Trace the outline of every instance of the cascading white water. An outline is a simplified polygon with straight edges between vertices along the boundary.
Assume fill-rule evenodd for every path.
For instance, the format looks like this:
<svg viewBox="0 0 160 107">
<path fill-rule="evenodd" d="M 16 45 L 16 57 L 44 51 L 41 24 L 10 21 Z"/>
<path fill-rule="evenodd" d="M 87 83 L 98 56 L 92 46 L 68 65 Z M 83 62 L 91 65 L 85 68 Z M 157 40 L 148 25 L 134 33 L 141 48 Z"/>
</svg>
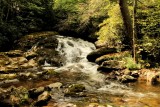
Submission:
<svg viewBox="0 0 160 107">
<path fill-rule="evenodd" d="M 77 39 L 70 37 L 65 37 L 65 38 L 62 36 L 57 36 L 59 41 L 59 45 L 58 46 L 57 51 L 59 51 L 62 56 L 65 56 L 65 59 L 64 66 L 58 69 L 55 70 L 60 71 L 62 71 L 67 69 L 68 70 L 72 72 L 83 72 L 90 75 L 91 79 L 97 81 L 101 82 L 104 81 L 104 76 L 101 74 L 97 72 L 97 65 L 93 63 L 89 62 L 88 61 L 86 58 L 87 54 L 88 54 L 95 49 L 95 48 L 94 44 L 87 41 L 85 41 L 81 39 Z"/>
<path fill-rule="evenodd" d="M 96 82 L 100 83 L 100 84 L 96 90 L 98 93 L 98 91 L 102 92 L 106 92 L 112 94 L 122 94 L 131 96 L 144 97 L 147 95 L 153 96 L 156 94 L 152 93 L 147 93 L 143 94 L 141 93 L 133 92 L 132 89 L 124 85 L 116 83 L 111 82 L 107 84 L 105 84 L 106 80 L 105 81 L 105 76 L 97 71 L 97 65 L 94 63 L 89 62 L 86 58 L 87 55 L 95 49 L 95 48 L 94 44 L 87 41 L 81 40 L 83 39 L 78 39 L 70 37 L 65 37 L 58 35 L 57 36 L 57 40 L 58 38 L 59 42 L 57 50 L 61 55 L 65 57 L 65 61 L 62 67 L 56 69 L 57 72 L 69 71 L 72 72 L 82 72 L 87 74 L 85 75 L 89 75 L 90 79 L 91 80 L 81 81 L 81 83 L 86 84 L 85 82 L 87 81 L 91 81 L 96 83 Z M 93 87 L 89 88 L 92 89 Z M 91 82 L 90 84 L 92 84 Z M 92 86 L 94 86 L 93 84 Z"/>
</svg>

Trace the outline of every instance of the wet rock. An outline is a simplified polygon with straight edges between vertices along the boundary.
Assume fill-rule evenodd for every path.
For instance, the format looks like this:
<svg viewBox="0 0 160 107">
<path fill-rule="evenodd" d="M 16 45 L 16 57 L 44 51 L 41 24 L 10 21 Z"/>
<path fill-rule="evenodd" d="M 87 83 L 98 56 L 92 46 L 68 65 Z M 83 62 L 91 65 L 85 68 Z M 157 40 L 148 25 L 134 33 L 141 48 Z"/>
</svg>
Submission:
<svg viewBox="0 0 160 107">
<path fill-rule="evenodd" d="M 60 90 L 61 86 L 62 88 L 62 83 L 58 82 L 50 84 L 47 86 L 51 89 L 55 89 L 55 88 L 59 90 Z"/>
<path fill-rule="evenodd" d="M 36 62 L 33 60 L 29 60 L 29 61 L 24 57 L 13 57 L 9 58 L 8 56 L 8 60 L 5 58 L 6 59 L 2 58 L 1 57 L 2 61 L 0 61 L 0 71 L 7 72 L 11 72 L 9 73 L 14 72 L 15 72 L 21 69 L 22 68 L 28 68 L 32 67 L 37 66 Z"/>
<path fill-rule="evenodd" d="M 137 78 L 132 77 L 134 76 L 127 75 L 123 75 L 120 80 L 122 83 L 128 83 L 137 81 Z"/>
<path fill-rule="evenodd" d="M 107 46 L 107 44 L 105 43 L 99 43 L 97 40 L 95 43 L 96 48 L 99 48 Z"/>
<path fill-rule="evenodd" d="M 110 61 L 106 61 L 101 64 L 98 68 L 97 70 L 104 72 L 108 72 L 112 71 L 116 70 L 114 71 L 119 70 L 121 70 L 127 68 L 125 66 L 125 62 L 121 61 L 111 60 Z"/>
<path fill-rule="evenodd" d="M 45 63 L 45 58 L 43 57 L 38 57 L 37 59 L 37 63 L 40 65 L 44 65 Z"/>
<path fill-rule="evenodd" d="M 86 94 L 84 93 L 85 91 L 85 86 L 81 84 L 72 84 L 74 85 L 70 85 L 67 89 L 64 90 L 65 96 L 78 97 L 86 97 Z"/>
<path fill-rule="evenodd" d="M 111 68 L 104 66 L 100 66 L 96 69 L 101 72 L 109 73 L 116 70 L 119 70 L 115 68 Z"/>
<path fill-rule="evenodd" d="M 139 76 L 139 74 L 138 70 L 133 71 L 131 72 L 131 76 L 132 76 L 136 78 L 140 77 Z"/>
<path fill-rule="evenodd" d="M 13 57 L 15 58 L 11 58 L 11 62 L 12 60 L 11 64 L 14 65 L 21 65 L 28 62 L 28 60 L 24 57 Z"/>
<path fill-rule="evenodd" d="M 122 65 L 126 64 L 122 61 L 111 60 L 109 61 L 105 61 L 100 65 L 105 66 L 107 66 L 113 68 L 114 67 L 118 69 L 123 69 L 125 67 Z"/>
<path fill-rule="evenodd" d="M 30 68 L 38 66 L 38 65 L 34 59 L 29 60 L 27 63 L 22 64 L 20 67 L 25 68 Z"/>
<path fill-rule="evenodd" d="M 147 77 L 147 84 L 150 85 L 156 85 L 160 84 L 160 72 L 156 72 L 152 71 L 153 72 L 148 72 L 147 75 L 146 79 Z"/>
<path fill-rule="evenodd" d="M 121 51 L 123 52 L 114 53 L 103 55 L 99 57 L 95 60 L 96 63 L 100 65 L 105 61 L 114 60 L 120 60 L 125 57 L 131 54 L 130 53 L 129 51 Z"/>
<path fill-rule="evenodd" d="M 36 53 L 32 51 L 27 51 L 29 52 L 24 53 L 25 58 L 27 58 L 27 60 L 33 59 L 33 58 L 37 57 L 37 54 Z"/>
<path fill-rule="evenodd" d="M 62 64 L 64 61 L 64 56 L 59 55 L 58 51 L 52 49 L 48 49 L 44 48 L 45 49 L 41 49 L 37 50 L 37 54 L 39 55 L 37 58 L 39 64 L 44 65 L 45 63 L 46 62 L 53 66 L 62 66 Z"/>
<path fill-rule="evenodd" d="M 17 77 L 19 80 L 24 81 L 31 79 L 37 79 L 38 77 L 38 75 L 30 72 L 25 72 L 27 73 L 19 73 Z"/>
<path fill-rule="evenodd" d="M 32 98 L 36 98 L 45 91 L 45 88 L 44 87 L 40 87 L 38 88 L 30 89 L 29 92 L 29 96 Z"/>
<path fill-rule="evenodd" d="M 131 70 L 127 69 L 125 69 L 122 71 L 124 74 L 125 75 L 131 75 Z"/>
<path fill-rule="evenodd" d="M 43 106 L 47 105 L 48 101 L 52 98 L 51 97 L 48 91 L 44 91 L 41 95 L 39 95 L 37 100 L 35 104 L 33 105 L 38 106 Z"/>
<path fill-rule="evenodd" d="M 17 77 L 17 74 L 0 74 L 0 80 L 7 79 L 13 79 Z"/>
<path fill-rule="evenodd" d="M 111 71 L 113 72 L 107 73 L 106 78 L 106 80 L 110 80 L 113 81 L 118 80 L 119 77 L 121 77 L 119 73 L 117 76 L 117 73 L 115 71 Z M 118 71 L 117 70 L 117 72 L 118 72 Z M 106 72 L 105 71 L 105 73 L 106 73 Z"/>
<path fill-rule="evenodd" d="M 92 62 L 95 62 L 96 59 L 101 56 L 107 54 L 113 53 L 117 53 L 117 49 L 115 48 L 102 47 L 102 48 L 97 49 L 87 55 L 87 59 Z"/>
<path fill-rule="evenodd" d="M 9 80 L 5 80 L 1 81 L 0 82 L 1 87 L 2 85 L 11 84 L 19 82 L 19 80 L 17 79 L 13 79 Z"/>
<path fill-rule="evenodd" d="M 67 44 L 70 46 L 74 47 L 74 44 L 72 42 L 68 41 L 67 40 Z"/>
<path fill-rule="evenodd" d="M 23 55 L 23 51 L 19 50 L 12 50 L 8 52 L 5 52 L 5 56 L 6 55 L 9 57 L 21 57 Z"/>
</svg>

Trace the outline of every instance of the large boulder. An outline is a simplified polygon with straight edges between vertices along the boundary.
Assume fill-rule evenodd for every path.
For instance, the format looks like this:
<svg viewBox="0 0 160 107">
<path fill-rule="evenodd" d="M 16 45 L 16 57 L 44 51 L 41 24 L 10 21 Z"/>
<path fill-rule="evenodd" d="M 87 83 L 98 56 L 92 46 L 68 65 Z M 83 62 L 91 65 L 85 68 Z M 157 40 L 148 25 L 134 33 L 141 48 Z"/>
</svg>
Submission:
<svg viewBox="0 0 160 107">
<path fill-rule="evenodd" d="M 117 53 L 117 49 L 115 48 L 102 47 L 102 48 L 97 49 L 87 55 L 87 59 L 92 62 L 95 62 L 96 59 L 101 56 L 107 54 L 113 53 Z"/>
<path fill-rule="evenodd" d="M 63 61 L 63 55 L 62 57 L 56 49 L 58 45 L 58 41 L 56 37 L 57 33 L 55 32 L 38 32 L 40 33 L 35 33 L 28 35 L 25 36 L 16 42 L 16 45 L 14 47 L 15 49 L 19 49 L 25 51 L 24 55 L 28 60 L 33 59 L 35 60 L 37 64 L 42 65 L 46 64 L 44 63 L 46 62 L 52 65 L 53 66 L 61 66 Z"/>
<path fill-rule="evenodd" d="M 102 62 L 110 60 L 121 60 L 121 59 L 130 55 L 130 52 L 128 51 L 123 51 L 121 52 L 109 54 L 106 54 L 99 57 L 95 60 L 96 63 L 100 65 L 101 63 L 102 65 Z"/>
<path fill-rule="evenodd" d="M 58 33 L 55 32 L 38 32 L 40 33 L 35 33 L 28 35 L 25 36 L 15 42 L 15 46 L 14 47 L 15 49 L 19 49 L 24 51 L 28 51 L 30 49 L 34 47 L 32 46 L 37 46 L 37 45 L 41 46 L 46 44 L 48 47 L 48 45 L 51 46 L 52 44 L 52 48 L 56 48 L 57 46 L 58 41 L 57 40 L 54 36 Z M 51 45 L 48 44 L 52 43 L 51 44 Z"/>
<path fill-rule="evenodd" d="M 137 78 L 134 77 L 130 75 L 124 75 L 118 80 L 121 81 L 123 83 L 128 83 L 137 81 Z"/>
<path fill-rule="evenodd" d="M 111 60 L 109 61 L 105 61 L 99 66 L 97 70 L 104 72 L 108 72 L 120 70 L 127 68 L 125 66 L 125 62 L 121 61 Z"/>
<path fill-rule="evenodd" d="M 51 96 L 49 92 L 48 91 L 44 91 L 43 93 L 39 95 L 37 100 L 34 105 L 37 106 L 43 106 L 47 105 L 48 102 L 51 98 Z"/>
</svg>

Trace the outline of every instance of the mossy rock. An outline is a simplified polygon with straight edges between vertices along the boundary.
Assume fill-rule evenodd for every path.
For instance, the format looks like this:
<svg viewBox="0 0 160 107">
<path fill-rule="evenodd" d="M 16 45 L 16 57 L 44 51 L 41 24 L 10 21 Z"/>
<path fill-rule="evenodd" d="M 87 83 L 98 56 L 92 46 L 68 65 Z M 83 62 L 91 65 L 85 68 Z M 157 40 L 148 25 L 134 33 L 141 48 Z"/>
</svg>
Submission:
<svg viewBox="0 0 160 107">
<path fill-rule="evenodd" d="M 56 50 L 44 48 L 45 49 L 38 49 L 36 53 L 38 54 L 37 61 L 38 64 L 43 65 L 44 65 L 45 61 L 53 66 L 61 66 L 64 60 L 64 57 L 60 55 L 59 54 Z"/>
<path fill-rule="evenodd" d="M 85 89 L 84 85 L 80 84 L 74 84 L 69 86 L 69 91 L 74 92 L 81 92 L 85 90 Z"/>
<path fill-rule="evenodd" d="M 69 86 L 65 91 L 65 96 L 68 97 L 68 96 L 75 97 L 84 97 L 87 95 L 84 93 L 85 87 L 83 84 L 73 84 Z"/>
<path fill-rule="evenodd" d="M 96 63 L 100 65 L 101 63 L 102 65 L 102 62 L 110 60 L 120 60 L 124 57 L 130 56 L 130 52 L 128 51 L 124 51 L 116 53 L 108 54 L 98 57 L 95 61 Z"/>
<path fill-rule="evenodd" d="M 21 38 L 20 40 L 16 41 L 16 46 L 14 46 L 15 49 L 19 48 L 18 49 L 26 51 L 32 48 L 32 46 L 36 45 L 40 43 L 40 47 L 41 45 L 45 45 L 45 43 L 48 43 L 46 44 L 48 47 L 48 44 L 52 42 L 52 43 L 57 44 L 58 41 L 53 37 L 59 33 L 56 32 L 40 32 L 36 33 L 33 33 L 29 35 L 27 35 Z M 49 43 L 45 42 L 47 41 L 48 39 Z M 57 47 L 55 46 L 52 44 L 53 47 Z M 52 46 L 50 45 L 49 45 L 50 47 Z"/>
<path fill-rule="evenodd" d="M 108 60 L 110 61 L 105 61 L 99 66 L 97 70 L 103 72 L 109 72 L 113 71 L 122 70 L 126 68 L 125 66 L 125 62 L 121 61 L 113 60 Z"/>
<path fill-rule="evenodd" d="M 117 53 L 117 49 L 115 48 L 102 47 L 102 48 L 97 49 L 87 55 L 87 59 L 92 62 L 96 62 L 94 61 L 99 57 L 104 55 L 113 53 Z"/>
</svg>

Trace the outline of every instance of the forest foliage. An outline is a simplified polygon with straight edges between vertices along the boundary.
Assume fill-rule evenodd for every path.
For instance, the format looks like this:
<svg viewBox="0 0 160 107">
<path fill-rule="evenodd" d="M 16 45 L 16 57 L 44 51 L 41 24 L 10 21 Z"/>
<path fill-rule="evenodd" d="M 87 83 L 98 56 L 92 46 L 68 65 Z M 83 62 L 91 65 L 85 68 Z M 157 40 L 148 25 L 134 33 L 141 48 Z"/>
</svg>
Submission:
<svg viewBox="0 0 160 107">
<path fill-rule="evenodd" d="M 86 39 L 97 40 L 96 44 L 102 44 L 111 47 L 122 48 L 126 39 L 126 31 L 124 27 L 122 17 L 118 3 L 118 0 L 35 0 L 28 0 L 30 1 L 22 0 L 1 0 L 0 3 L 0 50 L 3 51 L 10 49 L 15 40 L 26 34 L 33 32 L 49 30 L 54 30 L 62 34 L 79 37 Z M 139 58 L 143 59 L 147 63 L 158 62 L 160 59 L 160 0 L 138 0 L 138 4 L 136 17 L 137 33 L 136 44 Z M 128 5 L 130 10 L 131 18 L 133 11 L 133 0 L 128 0 Z"/>
<path fill-rule="evenodd" d="M 47 25 L 53 24 L 54 15 L 52 7 L 53 5 L 53 1 L 51 0 L 29 0 L 30 1 L 22 0 L 1 0 L 0 3 L 0 30 L 1 28 L 0 37 L 0 49 L 2 50 L 6 50 L 10 48 L 11 48 L 12 43 L 21 36 L 30 32 L 32 32 L 39 31 L 43 29 L 44 31 L 49 26 Z M 6 45 L 7 44 L 9 45 Z"/>
</svg>

